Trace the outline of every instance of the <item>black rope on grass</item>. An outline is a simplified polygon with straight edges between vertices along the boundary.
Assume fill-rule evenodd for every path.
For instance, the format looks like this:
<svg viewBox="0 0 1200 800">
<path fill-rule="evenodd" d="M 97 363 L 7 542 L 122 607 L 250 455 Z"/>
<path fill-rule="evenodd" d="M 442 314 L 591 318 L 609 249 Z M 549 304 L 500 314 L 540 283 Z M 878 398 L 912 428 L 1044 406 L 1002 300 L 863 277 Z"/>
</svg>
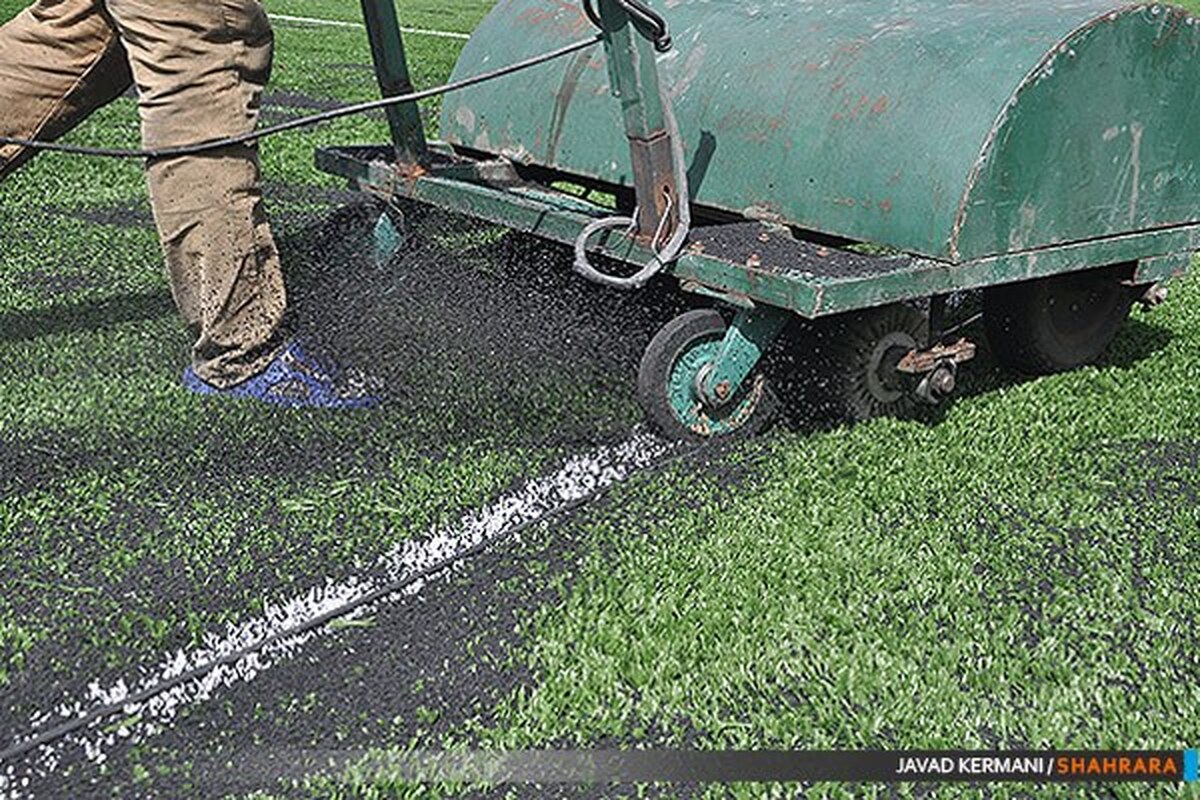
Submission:
<svg viewBox="0 0 1200 800">
<path fill-rule="evenodd" d="M 117 149 L 55 143 L 4 136 L 0 136 L 0 145 L 17 146 L 34 150 L 86 156 L 120 159 L 157 159 L 199 154 L 242 144 L 251 145 L 261 139 L 297 129 L 374 110 L 416 101 L 458 90 L 506 76 L 565 56 L 602 42 L 602 34 L 510 65 L 425 90 L 344 106 L 236 136 L 206 141 L 194 144 L 160 148 L 132 149 Z"/>
<path fill-rule="evenodd" d="M 55 726 L 0 752 L 0 763 L 22 756 L 40 747 L 46 746 L 111 716 L 124 713 L 126 708 L 143 704 L 177 687 L 202 679 L 220 667 L 233 665 L 273 644 L 303 635 L 366 606 L 379 602 L 419 582 L 427 580 L 452 567 L 484 552 L 491 546 L 520 533 L 535 525 L 565 516 L 602 497 L 622 481 L 615 481 L 592 491 L 534 519 L 527 520 L 490 539 L 485 539 L 459 553 L 450 555 L 415 573 L 382 586 L 362 596 L 291 627 L 274 633 L 261 640 L 126 696 L 121 700 L 97 707 L 83 715 Z M 635 470 L 626 478 L 660 471 L 671 465 L 723 443 L 719 440 L 709 440 L 655 460 L 641 470 Z"/>
</svg>

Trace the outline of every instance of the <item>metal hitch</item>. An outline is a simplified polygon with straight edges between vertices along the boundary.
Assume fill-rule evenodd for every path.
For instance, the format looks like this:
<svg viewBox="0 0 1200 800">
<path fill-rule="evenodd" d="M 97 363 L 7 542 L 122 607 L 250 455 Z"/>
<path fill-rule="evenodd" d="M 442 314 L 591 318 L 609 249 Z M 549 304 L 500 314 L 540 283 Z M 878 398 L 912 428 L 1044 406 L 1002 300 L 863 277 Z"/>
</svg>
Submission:
<svg viewBox="0 0 1200 800">
<path fill-rule="evenodd" d="M 927 349 L 910 351 L 898 363 L 896 369 L 898 373 L 921 377 L 914 391 L 919 400 L 931 405 L 937 405 L 952 396 L 957 387 L 957 376 L 959 365 L 973 359 L 977 351 L 977 346 L 966 338 L 962 338 L 950 345 L 939 344 Z"/>
<path fill-rule="evenodd" d="M 1137 303 L 1146 311 L 1151 311 L 1165 303 L 1168 298 L 1168 287 L 1160 282 L 1149 286 L 1143 294 L 1138 298 Z"/>
</svg>

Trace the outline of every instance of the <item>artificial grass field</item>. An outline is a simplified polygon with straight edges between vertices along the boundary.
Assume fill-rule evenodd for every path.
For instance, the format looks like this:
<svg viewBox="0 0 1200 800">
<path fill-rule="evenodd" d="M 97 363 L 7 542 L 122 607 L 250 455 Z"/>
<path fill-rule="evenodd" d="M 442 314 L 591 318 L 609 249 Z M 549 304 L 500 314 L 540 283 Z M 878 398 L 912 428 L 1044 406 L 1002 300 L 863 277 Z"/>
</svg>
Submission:
<svg viewBox="0 0 1200 800">
<path fill-rule="evenodd" d="M 1194 553 L 1200 541 L 1200 282 L 1184 278 L 1158 312 L 1134 315 L 1101 365 L 1030 381 L 1000 373 L 985 356 L 971 366 L 967 389 L 936 424 L 887 420 L 836 428 L 794 422 L 728 453 L 635 479 L 567 521 L 541 527 L 438 595 L 454 611 L 480 594 L 505 613 L 477 625 L 412 602 L 334 637 L 322 659 L 299 662 L 266 688 L 235 688 L 180 721 L 176 733 L 134 744 L 96 773 L 83 766 L 70 780 L 99 779 L 104 794 L 179 796 L 197 752 L 289 735 L 305 745 L 352 742 L 360 747 L 661 745 L 721 748 L 1178 748 L 1200 743 L 1200 599 Z M 384 141 L 387 129 L 378 117 L 350 119 L 270 141 L 262 151 L 273 217 L 299 305 L 362 340 L 388 375 L 416 375 L 382 410 L 339 416 L 206 403 L 176 388 L 189 343 L 170 303 L 138 164 L 43 156 L 0 187 L 0 691 L 0 728 L 7 740 L 91 677 L 114 679 L 296 590 L 362 569 L 392 545 L 494 498 L 511 484 L 549 469 L 566 455 L 624 435 L 640 416 L 632 400 L 633 363 L 668 308 L 639 309 L 637 298 L 549 292 L 572 284 L 568 276 L 541 285 L 522 270 L 570 270 L 563 251 L 507 244 L 472 225 L 436 219 L 395 274 L 330 279 L 327 219 L 351 199 L 312 167 L 311 149 L 322 144 Z M 270 115 L 302 114 L 310 102 L 369 100 L 376 93 L 362 30 L 279 23 Z M 811 796 L 1060 797 L 1197 796 L 1177 787 L 805 787 Z M 367 796 L 456 794 L 456 787 L 401 787 L 340 773 L 255 795 Z M 510 307 L 488 305 L 491 294 L 546 303 L 546 328 L 532 309 L 497 357 L 472 330 Z M 409 643 L 480 679 L 438 691 L 379 654 L 402 652 Z M 122 98 L 79 129 L 70 141 L 118 146 L 137 140 L 134 101 Z M 404 25 L 469 32 L 487 3 L 401 3 Z M 445 79 L 461 41 L 410 35 L 408 53 L 419 87 Z M 357 20 L 355 2 L 271 0 L 272 13 Z M 737 786 L 735 797 L 794 796 L 798 787 Z M 400 675 L 404 699 L 381 700 L 369 687 Z M 539 361 L 538 340 L 572 317 L 577 319 Z M 603 301 L 606 316 L 639 324 L 614 329 L 583 310 Z M 347 309 L 322 309 L 318 301 L 331 279 Z M 333 680 L 363 664 L 357 695 Z M 248 737 L 229 741 L 207 731 L 223 725 Z M 461 280 L 467 291 L 439 287 L 439 278 Z M 0 20 L 24 5 L 0 0 Z M 724 793 L 691 786 L 678 794 Z"/>
</svg>

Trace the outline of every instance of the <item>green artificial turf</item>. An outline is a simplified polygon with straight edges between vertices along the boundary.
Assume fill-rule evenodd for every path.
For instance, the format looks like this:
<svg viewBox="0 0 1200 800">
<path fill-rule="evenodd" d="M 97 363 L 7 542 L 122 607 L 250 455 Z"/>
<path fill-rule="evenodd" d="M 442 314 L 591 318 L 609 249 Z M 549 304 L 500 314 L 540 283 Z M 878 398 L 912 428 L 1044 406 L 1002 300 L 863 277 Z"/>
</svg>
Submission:
<svg viewBox="0 0 1200 800">
<path fill-rule="evenodd" d="M 1200 543 L 1200 510 L 1178 486 L 1200 486 L 1200 408 L 1195 401 L 1200 286 L 1193 280 L 1179 287 L 1177 301 L 1151 323 L 1171 341 L 1136 361 L 997 389 L 958 402 L 945 421 L 933 427 L 887 420 L 817 435 L 782 434 L 755 467 L 753 485 L 700 505 L 692 486 L 663 481 L 639 505 L 657 508 L 641 536 L 597 524 L 596 551 L 571 595 L 531 625 L 527 657 L 541 679 L 535 691 L 511 699 L 489 741 L 510 748 L 564 740 L 581 746 L 594 738 L 667 727 L 682 719 L 709 748 L 962 748 L 1190 746 L 1200 711 L 1194 624 L 1200 605 L 1188 556 Z M 1160 465 L 1143 451 L 1141 442 L 1175 443 L 1194 460 Z M 1135 325 L 1119 340 L 1117 352 L 1140 349 L 1148 333 Z M 1145 796 L 1140 788 L 1114 791 L 1120 796 Z"/>
<path fill-rule="evenodd" d="M 39 643 L 80 641 L 75 658 L 37 665 L 48 681 L 92 664 L 115 668 L 162 656 L 165 648 L 196 644 L 202 634 L 334 574 L 366 566 L 394 543 L 488 500 L 521 475 L 536 474 L 563 451 L 555 445 L 529 446 L 527 434 L 535 428 L 552 433 L 565 410 L 582 402 L 599 407 L 593 388 L 549 375 L 546 383 L 513 390 L 510 405 L 484 409 L 404 406 L 348 415 L 277 411 L 244 404 L 212 404 L 179 390 L 178 375 L 187 360 L 188 337 L 172 306 L 153 226 L 98 225 L 78 217 L 79 212 L 123 208 L 149 215 L 140 163 L 45 154 L 0 186 L 0 224 L 6 232 L 0 268 L 0 438 L 42 469 L 41 476 L 0 499 L 0 687 L 26 666 L 27 654 Z M 270 90 L 346 102 L 378 96 L 370 69 L 330 69 L 329 64 L 370 64 L 367 42 L 359 30 L 278 24 L 276 65 Z M 321 188 L 342 185 L 313 167 L 313 149 L 325 144 L 385 141 L 387 128 L 381 119 L 356 117 L 271 140 L 262 150 L 268 183 Z M 124 98 L 91 116 L 68 140 L 88 145 L 129 146 L 139 138 L 135 103 Z M 445 79 L 461 42 L 416 36 L 409 46 L 419 83 Z M 270 209 L 287 259 L 287 241 L 300 236 L 314 209 L 313 202 L 284 194 Z M 170 604 L 152 590 L 165 580 L 175 593 Z M 305 464 L 290 475 L 276 466 L 291 459 Z M 536 415 L 521 398 L 538 403 Z"/>
<path fill-rule="evenodd" d="M 492 6 L 492 0 L 456 0 L 446 3 L 433 3 L 422 0 L 402 0 L 396 3 L 397 16 L 403 26 L 437 31 L 470 33 Z M 361 4 L 355 0 L 267 0 L 264 4 L 270 13 L 348 22 L 362 22 Z"/>
<path fill-rule="evenodd" d="M 1195 388 L 1200 375 L 1200 280 L 1178 281 L 1171 305 L 1129 323 L 1103 364 L 1062 376 L 1015 382 L 984 361 L 970 390 L 937 425 L 886 419 L 822 432 L 782 431 L 730 454 L 738 482 L 684 470 L 617 488 L 611 503 L 583 516 L 585 552 L 568 589 L 529 620 L 515 661 L 535 674 L 535 685 L 509 696 L 490 725 L 472 723 L 442 745 L 519 749 L 593 746 L 595 742 L 723 749 L 924 749 L 1185 748 L 1200 737 L 1200 640 L 1194 627 L 1200 607 L 1193 555 L 1200 541 L 1200 411 Z M 1197 797 L 1194 788 L 1104 785 L 900 788 L 900 797 Z M 337 780 L 313 779 L 314 797 L 454 796 L 453 787 L 421 788 L 363 777 L 352 771 Z M 817 785 L 809 797 L 892 797 L 892 787 Z M 791 797 L 797 787 L 746 785 L 729 789 L 735 797 Z"/>
<path fill-rule="evenodd" d="M 513 661 L 532 669 L 537 684 L 504 700 L 493 724 L 468 723 L 456 737 L 498 747 L 585 746 L 603 738 L 737 748 L 1182 747 L 1200 743 L 1196 573 L 1200 432 L 1200 280 L 1179 281 L 1166 308 L 1131 321 L 1102 365 L 1065 375 L 1022 382 L 977 363 L 967 392 L 936 425 L 883 420 L 846 429 L 779 431 L 730 457 L 744 461 L 736 484 L 686 470 L 617 488 L 613 503 L 580 517 L 587 545 L 562 596 L 529 619 Z M 94 665 L 124 666 L 159 657 L 166 646 L 181 646 L 332 569 L 362 567 L 389 545 L 491 498 L 515 478 L 539 472 L 562 453 L 494 433 L 463 437 L 460 421 L 416 404 L 347 418 L 205 404 L 175 387 L 188 342 L 171 306 L 153 230 L 94 225 L 63 212 L 51 227 L 7 238 L 0 259 L 0 320 L 30 335 L 0 338 L 0 439 L 38 455 L 51 479 L 0 497 L 0 692 L 41 642 L 79 640 L 78 661 L 39 665 L 65 674 Z M 139 164 L 45 156 L 0 187 L 0 212 L 16 225 L 25 207 L 147 209 Z M 361 30 L 279 23 L 274 89 L 348 102 L 377 96 L 371 72 L 330 67 L 369 61 Z M 268 181 L 309 186 L 337 185 L 311 166 L 314 146 L 385 139 L 383 122 L 360 117 L 274 140 L 263 151 Z M 124 146 L 138 138 L 134 103 L 121 99 L 72 134 L 71 142 Z M 404 25 L 468 31 L 487 4 L 409 2 L 399 6 Z M 446 78 L 460 43 L 414 35 L 407 40 L 418 86 Z M 271 0 L 273 13 L 357 20 L 353 2 Z M 290 448 L 319 451 L 325 442 L 340 458 L 280 475 L 275 459 Z M 1046 789 L 942 787 L 936 797 L 1047 796 Z M 1195 796 L 1179 789 L 1086 788 L 1088 796 Z M 888 796 L 888 788 L 821 786 L 812 796 Z M 358 796 L 385 795 L 402 787 L 344 784 L 331 788 Z M 792 787 L 746 787 L 737 796 L 792 796 Z M 178 590 L 173 603 L 160 603 L 151 584 L 166 579 Z M 272 208 L 287 233 L 290 204 Z M 24 4 L 0 0 L 0 19 Z M 245 469 L 209 473 L 230 458 Z M 568 384 L 560 404 L 570 406 L 579 392 Z"/>
</svg>

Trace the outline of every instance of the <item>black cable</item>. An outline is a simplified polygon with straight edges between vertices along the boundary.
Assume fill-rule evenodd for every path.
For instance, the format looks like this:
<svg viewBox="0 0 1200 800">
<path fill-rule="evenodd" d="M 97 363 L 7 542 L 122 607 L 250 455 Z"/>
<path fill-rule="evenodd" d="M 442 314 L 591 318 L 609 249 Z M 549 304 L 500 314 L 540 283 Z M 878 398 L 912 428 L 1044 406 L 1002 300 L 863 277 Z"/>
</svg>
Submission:
<svg viewBox="0 0 1200 800">
<path fill-rule="evenodd" d="M 166 158 L 203 153 L 238 145 L 254 143 L 261 139 L 289 131 L 364 112 L 424 99 L 506 76 L 562 57 L 599 43 L 602 39 L 601 34 L 492 71 L 421 91 L 345 106 L 239 135 L 187 145 L 150 149 L 114 149 L 54 143 L 0 136 L 0 145 L 14 145 L 38 151 L 56 152 L 77 155 L 123 159 Z"/>
<path fill-rule="evenodd" d="M 302 635 L 362 608 L 381 601 L 419 582 L 427 580 L 456 564 L 480 554 L 503 539 L 510 538 L 538 524 L 564 516 L 605 495 L 622 481 L 616 481 L 594 490 L 539 517 L 525 521 L 504 532 L 502 536 L 482 540 L 466 550 L 450 555 L 418 572 L 380 587 L 360 597 L 291 627 L 274 633 L 257 642 L 133 693 L 118 701 L 97 707 L 83 715 L 59 724 L 0 752 L 0 763 L 26 754 L 35 749 L 52 743 L 108 717 L 123 713 L 127 706 L 142 704 L 179 686 L 201 679 L 220 667 L 234 664 L 272 644 Z M 630 473 L 626 480 L 634 475 L 653 473 L 714 446 L 719 440 L 710 441 L 660 458 L 643 468 Z"/>
</svg>

